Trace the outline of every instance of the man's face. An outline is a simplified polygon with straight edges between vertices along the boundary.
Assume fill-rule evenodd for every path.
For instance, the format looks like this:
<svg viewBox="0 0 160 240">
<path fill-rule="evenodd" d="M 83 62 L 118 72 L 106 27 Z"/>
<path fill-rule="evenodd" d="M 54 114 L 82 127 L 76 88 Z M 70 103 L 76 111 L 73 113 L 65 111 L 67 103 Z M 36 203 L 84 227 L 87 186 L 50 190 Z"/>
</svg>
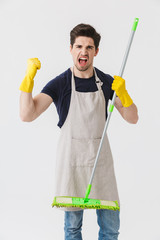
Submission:
<svg viewBox="0 0 160 240">
<path fill-rule="evenodd" d="M 75 39 L 75 43 L 73 44 L 73 48 L 70 44 L 70 51 L 72 55 L 74 64 L 79 71 L 85 71 L 89 69 L 89 68 L 93 66 L 93 59 L 97 54 L 99 50 L 99 49 L 96 50 L 95 48 L 94 41 L 92 38 L 83 36 L 80 36 Z"/>
</svg>

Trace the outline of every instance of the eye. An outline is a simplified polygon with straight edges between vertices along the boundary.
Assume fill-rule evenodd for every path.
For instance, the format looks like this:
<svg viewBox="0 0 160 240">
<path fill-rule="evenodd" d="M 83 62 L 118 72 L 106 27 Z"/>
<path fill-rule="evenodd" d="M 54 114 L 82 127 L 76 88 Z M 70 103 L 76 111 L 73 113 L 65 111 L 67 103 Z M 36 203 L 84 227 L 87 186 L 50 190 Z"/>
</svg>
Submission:
<svg viewBox="0 0 160 240">
<path fill-rule="evenodd" d="M 88 49 L 93 49 L 93 47 L 92 46 L 88 46 Z"/>
</svg>

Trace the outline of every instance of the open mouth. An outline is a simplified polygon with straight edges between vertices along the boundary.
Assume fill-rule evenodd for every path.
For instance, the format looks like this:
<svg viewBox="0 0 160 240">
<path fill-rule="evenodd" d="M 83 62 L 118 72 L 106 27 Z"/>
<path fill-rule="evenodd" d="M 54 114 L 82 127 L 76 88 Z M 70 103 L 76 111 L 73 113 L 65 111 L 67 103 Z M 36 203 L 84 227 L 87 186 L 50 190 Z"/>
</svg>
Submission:
<svg viewBox="0 0 160 240">
<path fill-rule="evenodd" d="M 79 61 L 80 66 L 85 66 L 87 63 L 88 59 L 86 58 L 81 57 L 80 56 Z"/>
</svg>

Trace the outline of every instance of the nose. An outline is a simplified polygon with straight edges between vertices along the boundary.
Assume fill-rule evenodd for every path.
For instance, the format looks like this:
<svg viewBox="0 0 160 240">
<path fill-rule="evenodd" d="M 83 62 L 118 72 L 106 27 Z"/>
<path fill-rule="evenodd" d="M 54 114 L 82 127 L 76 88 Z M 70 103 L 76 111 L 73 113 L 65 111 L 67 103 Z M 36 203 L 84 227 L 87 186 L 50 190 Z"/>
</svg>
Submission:
<svg viewBox="0 0 160 240">
<path fill-rule="evenodd" d="M 87 49 L 86 48 L 82 48 L 81 51 L 81 55 L 86 55 L 87 53 Z"/>
</svg>

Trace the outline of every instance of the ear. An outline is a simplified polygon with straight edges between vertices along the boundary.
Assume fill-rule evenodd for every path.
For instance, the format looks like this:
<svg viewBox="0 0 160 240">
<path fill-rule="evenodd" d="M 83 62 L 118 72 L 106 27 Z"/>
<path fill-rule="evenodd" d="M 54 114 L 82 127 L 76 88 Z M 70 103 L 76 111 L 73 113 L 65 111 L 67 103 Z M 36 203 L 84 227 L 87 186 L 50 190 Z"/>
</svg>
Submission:
<svg viewBox="0 0 160 240">
<path fill-rule="evenodd" d="M 71 43 L 70 45 L 70 53 L 72 50 L 73 49 Z"/>
<path fill-rule="evenodd" d="M 98 52 L 99 52 L 99 48 L 97 48 L 95 52 L 95 55 L 93 56 L 97 56 Z"/>
</svg>

